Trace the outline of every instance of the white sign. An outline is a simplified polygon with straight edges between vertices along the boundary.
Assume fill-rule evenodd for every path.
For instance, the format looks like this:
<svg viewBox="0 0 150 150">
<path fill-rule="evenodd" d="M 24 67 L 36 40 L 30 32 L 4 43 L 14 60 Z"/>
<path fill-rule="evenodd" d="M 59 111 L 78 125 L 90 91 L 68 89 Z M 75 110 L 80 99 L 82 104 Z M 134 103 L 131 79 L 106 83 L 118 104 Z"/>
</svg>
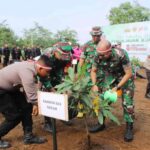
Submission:
<svg viewBox="0 0 150 150">
<path fill-rule="evenodd" d="M 64 94 L 59 94 L 48 92 L 39 91 L 38 94 L 38 100 L 39 114 L 50 117 L 62 120 L 68 121 L 68 96 Z"/>
<path fill-rule="evenodd" d="M 123 24 L 113 25 L 103 27 L 103 31 L 106 38 L 114 44 L 118 43 L 116 42 L 121 42 L 122 44 L 122 48 L 126 50 L 129 54 L 130 57 L 136 57 L 140 59 L 141 61 L 145 61 L 145 60 L 149 54 L 150 52 L 150 21 L 145 21 L 147 22 L 140 22 Z"/>
</svg>

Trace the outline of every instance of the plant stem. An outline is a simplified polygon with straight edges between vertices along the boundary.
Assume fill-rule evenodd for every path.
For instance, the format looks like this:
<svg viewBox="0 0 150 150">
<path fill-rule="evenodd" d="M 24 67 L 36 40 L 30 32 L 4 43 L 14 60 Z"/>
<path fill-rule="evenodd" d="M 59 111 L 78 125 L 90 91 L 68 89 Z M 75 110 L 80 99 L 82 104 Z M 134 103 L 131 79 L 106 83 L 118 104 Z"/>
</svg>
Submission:
<svg viewBox="0 0 150 150">
<path fill-rule="evenodd" d="M 84 121 L 86 129 L 87 140 L 88 144 L 88 149 L 90 149 L 91 145 L 91 141 L 90 134 L 88 130 L 87 119 L 85 114 L 84 119 Z"/>
</svg>

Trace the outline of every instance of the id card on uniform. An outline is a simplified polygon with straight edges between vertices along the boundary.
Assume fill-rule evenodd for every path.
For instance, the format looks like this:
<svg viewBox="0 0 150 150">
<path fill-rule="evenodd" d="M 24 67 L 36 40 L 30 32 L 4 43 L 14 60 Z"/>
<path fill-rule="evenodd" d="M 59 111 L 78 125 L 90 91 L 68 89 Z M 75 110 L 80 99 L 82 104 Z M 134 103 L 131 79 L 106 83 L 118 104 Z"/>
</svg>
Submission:
<svg viewBox="0 0 150 150">
<path fill-rule="evenodd" d="M 77 63 L 77 59 L 73 59 L 72 62 L 72 64 L 76 65 Z"/>
</svg>

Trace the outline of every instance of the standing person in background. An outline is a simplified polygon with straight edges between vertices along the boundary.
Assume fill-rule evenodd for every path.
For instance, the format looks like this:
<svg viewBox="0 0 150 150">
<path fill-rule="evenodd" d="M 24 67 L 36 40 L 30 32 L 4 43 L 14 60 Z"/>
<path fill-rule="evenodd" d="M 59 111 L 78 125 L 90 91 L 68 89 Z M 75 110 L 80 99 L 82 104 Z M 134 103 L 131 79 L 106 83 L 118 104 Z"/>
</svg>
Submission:
<svg viewBox="0 0 150 150">
<path fill-rule="evenodd" d="M 11 53 L 13 62 L 18 61 L 20 61 L 21 57 L 21 51 L 19 47 L 18 46 L 13 48 Z"/>
<path fill-rule="evenodd" d="M 29 47 L 27 47 L 25 51 L 25 56 L 26 60 L 28 60 L 33 59 L 32 52 L 31 48 Z"/>
<path fill-rule="evenodd" d="M 25 57 L 25 48 L 24 45 L 21 49 L 21 56 L 22 60 L 26 60 Z"/>
<path fill-rule="evenodd" d="M 72 60 L 73 58 L 72 63 L 75 63 L 73 64 L 74 66 L 75 72 L 77 72 L 77 68 L 80 58 L 80 54 L 81 56 L 82 51 L 79 44 L 75 44 L 73 47 L 72 54 Z"/>
<path fill-rule="evenodd" d="M 4 58 L 3 67 L 7 66 L 9 62 L 10 52 L 10 48 L 9 50 L 8 44 L 5 44 L 3 50 L 3 54 Z"/>
<path fill-rule="evenodd" d="M 82 49 L 81 56 L 80 54 L 79 66 L 83 66 L 83 64 L 86 64 L 86 76 L 90 76 L 91 71 L 92 67 L 92 63 L 96 54 L 96 49 L 97 45 L 101 39 L 102 35 L 102 32 L 100 27 L 98 26 L 94 26 L 96 27 L 93 27 L 90 33 L 92 37 L 92 40 L 91 40 L 84 44 L 84 46 L 80 49 Z M 92 122 L 90 122 L 89 126 L 93 125 L 92 126 L 92 127 L 96 126 L 96 124 L 94 120 L 93 119 Z M 88 84 L 90 87 L 92 84 L 91 79 Z M 78 117 L 82 117 L 83 116 L 81 112 L 80 114 L 79 112 Z"/>
<path fill-rule="evenodd" d="M 35 57 L 38 56 L 42 55 L 41 54 L 41 51 L 39 46 L 36 46 L 35 49 Z"/>
<path fill-rule="evenodd" d="M 0 64 L 2 61 L 2 48 L 0 46 Z"/>
<path fill-rule="evenodd" d="M 145 63 L 144 64 L 145 69 L 148 83 L 147 84 L 145 95 L 145 98 L 149 98 L 150 100 L 150 55 L 148 55 L 148 56 Z"/>
<path fill-rule="evenodd" d="M 90 74 L 92 67 L 92 63 L 96 53 L 96 47 L 100 40 L 101 40 L 102 32 L 100 27 L 96 26 L 97 27 L 93 27 L 91 32 L 90 33 L 92 37 L 92 40 L 89 41 L 85 44 L 84 45 L 82 48 L 82 52 L 81 54 L 79 63 L 81 67 L 84 63 L 87 63 L 87 75 L 90 76 Z"/>
<path fill-rule="evenodd" d="M 79 61 L 80 60 L 80 56 L 82 52 L 82 51 L 79 44 L 77 44 L 73 46 L 73 57 L 72 55 L 73 59 L 77 59 Z"/>
</svg>

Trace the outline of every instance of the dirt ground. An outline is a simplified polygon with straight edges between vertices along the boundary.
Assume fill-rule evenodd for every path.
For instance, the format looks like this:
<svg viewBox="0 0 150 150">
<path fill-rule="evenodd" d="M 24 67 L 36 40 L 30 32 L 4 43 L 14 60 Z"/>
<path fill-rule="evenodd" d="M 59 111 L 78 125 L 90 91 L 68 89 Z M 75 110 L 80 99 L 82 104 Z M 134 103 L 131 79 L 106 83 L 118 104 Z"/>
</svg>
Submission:
<svg viewBox="0 0 150 150">
<path fill-rule="evenodd" d="M 119 119 L 121 123 L 121 125 L 119 126 L 109 120 L 106 123 L 106 130 L 93 134 L 91 134 L 91 139 L 92 143 L 96 143 L 95 146 L 95 150 L 149 150 L 150 148 L 150 99 L 148 99 L 144 98 L 147 80 L 141 79 L 136 79 L 135 84 L 136 84 L 135 95 L 134 100 L 135 98 L 135 115 L 136 117 L 134 127 L 134 134 L 135 134 L 133 142 L 129 143 L 124 142 L 123 137 L 125 128 L 125 124 L 123 121 L 122 117 L 122 113 L 121 100 L 117 100 L 119 101 L 114 105 L 115 110 L 115 114 Z M 60 121 L 57 121 L 57 134 L 58 150 L 82 150 L 83 148 L 86 150 L 84 146 L 86 135 L 84 123 L 82 119 L 74 119 L 73 121 L 73 125 L 71 126 L 67 126 Z M 5 139 L 11 142 L 12 146 L 12 147 L 7 150 L 53 150 L 53 146 L 52 135 L 49 133 L 42 130 L 42 126 L 43 118 L 42 116 L 38 116 L 33 118 L 34 122 L 34 133 L 46 137 L 48 141 L 47 143 L 39 145 L 24 145 L 22 140 L 22 136 L 23 134 L 21 125 L 19 125 L 7 135 L 6 134 Z M 101 145 L 97 148 L 96 149 L 96 144 L 97 144 Z M 0 117 L 1 119 L 2 121 L 2 117 Z"/>
</svg>

